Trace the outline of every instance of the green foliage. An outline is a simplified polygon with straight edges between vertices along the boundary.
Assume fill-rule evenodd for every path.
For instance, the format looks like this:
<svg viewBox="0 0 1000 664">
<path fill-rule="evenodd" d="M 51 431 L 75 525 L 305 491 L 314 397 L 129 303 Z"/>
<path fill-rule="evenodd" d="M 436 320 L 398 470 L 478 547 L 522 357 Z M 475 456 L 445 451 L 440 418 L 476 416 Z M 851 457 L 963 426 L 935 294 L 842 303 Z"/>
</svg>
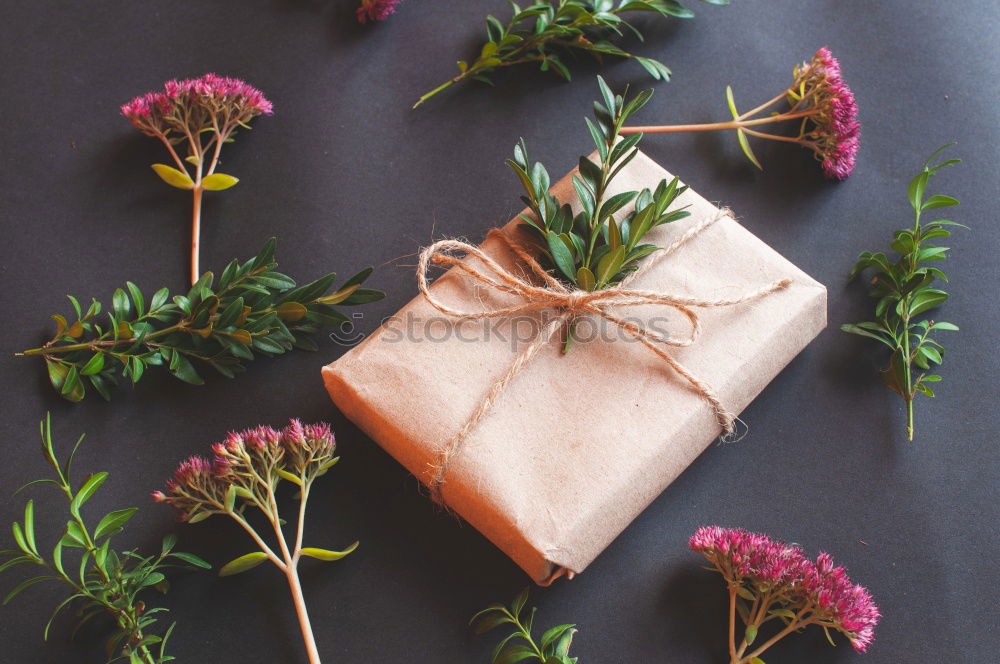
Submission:
<svg viewBox="0 0 1000 664">
<path fill-rule="evenodd" d="M 296 348 L 314 351 L 317 347 L 311 336 L 323 327 L 350 322 L 334 305 L 364 304 L 384 298 L 384 292 L 359 287 L 373 270 L 367 267 L 328 295 L 337 274 L 331 273 L 303 286 L 277 271 L 274 256 L 276 244 L 272 237 L 254 259 L 241 264 L 236 260 L 229 262 L 216 284 L 213 272 L 206 272 L 186 294 L 171 297 L 167 288 L 158 290 L 147 300 L 132 281 L 115 291 L 104 321 L 98 322 L 104 305 L 95 299 L 84 312 L 77 299 L 68 295 L 74 311 L 74 316 L 53 315 L 57 327 L 55 336 L 43 346 L 25 351 L 23 355 L 40 355 L 45 359 L 52 386 L 66 399 L 76 402 L 84 399 L 87 385 L 109 400 L 111 387 L 117 384 L 116 373 L 136 384 L 149 366 L 163 366 L 178 379 L 195 385 L 204 382 L 194 364 L 208 365 L 229 378 L 245 369 L 243 362 L 253 360 L 256 354 L 275 356 Z"/>
<path fill-rule="evenodd" d="M 111 548 L 111 541 L 137 512 L 136 508 L 116 510 L 102 517 L 96 527 L 89 527 L 81 514 L 81 509 L 107 479 L 107 472 L 90 475 L 75 491 L 71 483 L 72 462 L 83 436 L 77 442 L 65 463 L 58 461 L 52 442 L 50 421 L 47 416 L 41 427 L 43 457 L 55 472 L 54 477 L 37 480 L 26 485 L 51 484 L 62 491 L 69 502 L 70 519 L 50 555 L 44 554 L 36 536 L 34 502 L 29 500 L 26 505 L 23 523 L 14 522 L 12 529 L 18 550 L 0 552 L 0 572 L 21 565 L 31 565 L 42 568 L 41 574 L 20 582 L 4 597 L 4 605 L 30 586 L 45 581 L 57 581 L 69 587 L 70 594 L 57 605 L 43 631 L 43 637 L 47 641 L 53 621 L 65 609 L 75 604 L 79 620 L 73 633 L 96 616 L 105 615 L 113 621 L 114 629 L 105 646 L 110 662 L 124 660 L 136 664 L 160 664 L 175 659 L 165 654 L 165 645 L 175 625 L 171 625 L 160 635 L 152 634 L 157 614 L 167 610 L 163 608 L 148 608 L 141 598 L 152 588 L 165 593 L 169 587 L 163 571 L 169 568 L 210 568 L 209 564 L 194 555 L 173 551 L 176 540 L 172 534 L 165 537 L 159 554 L 144 556 L 135 550 L 117 551 Z M 66 555 L 73 549 L 79 550 L 77 556 Z"/>
<path fill-rule="evenodd" d="M 482 634 L 504 624 L 513 625 L 513 631 L 499 642 L 492 654 L 491 664 L 511 664 L 525 660 L 531 660 L 547 664 L 575 664 L 578 658 L 570 657 L 569 650 L 576 631 L 574 624 L 566 624 L 553 627 L 544 631 L 537 644 L 532 635 L 533 623 L 537 609 L 533 608 L 523 617 L 524 610 L 529 591 L 526 587 L 513 601 L 509 607 L 499 604 L 494 604 L 475 615 L 470 622 L 476 634 Z"/>
<path fill-rule="evenodd" d="M 472 79 L 491 84 L 490 76 L 496 69 L 525 63 L 538 62 L 542 71 L 552 71 L 568 81 L 572 77 L 563 59 L 579 52 L 588 53 L 600 62 L 605 55 L 634 59 L 656 80 L 669 80 L 670 70 L 659 61 L 631 54 L 607 40 L 624 36 L 627 30 L 642 41 L 642 33 L 621 16 L 629 12 L 655 13 L 664 17 L 691 18 L 695 15 L 676 0 L 603 0 L 541 0 L 522 9 L 516 2 L 510 2 L 513 13 L 506 25 L 492 15 L 486 17 L 487 40 L 476 59 L 470 63 L 458 61 L 459 75 L 419 98 L 414 108 L 445 88 L 466 79 Z M 728 5 L 730 0 L 701 0 L 713 5 Z"/>
<path fill-rule="evenodd" d="M 594 291 L 613 286 L 638 267 L 638 260 L 660 249 L 641 240 L 652 228 L 690 216 L 685 209 L 667 210 L 677 197 L 688 189 L 675 178 L 670 183 L 663 179 L 654 190 L 630 191 L 608 196 L 609 184 L 638 153 L 636 145 L 642 137 L 641 133 L 632 134 L 619 141 L 619 133 L 625 121 L 651 99 L 652 91 L 647 89 L 629 100 L 612 93 L 602 78 L 598 77 L 602 100 L 594 103 L 596 122 L 586 121 L 600 159 L 599 165 L 584 156 L 580 158 L 579 173 L 571 178 L 583 210 L 574 216 L 569 205 L 549 193 L 550 177 L 542 164 L 529 162 L 523 138 L 514 149 L 514 158 L 507 162 L 521 180 L 527 195 L 522 198 L 532 212 L 532 216 L 522 215 L 522 228 L 529 230 L 538 241 L 543 264 L 561 279 L 583 290 Z M 614 215 L 631 204 L 633 208 L 618 221 Z"/>
<path fill-rule="evenodd" d="M 959 200 L 943 195 L 924 196 L 929 179 L 945 166 L 960 163 L 959 159 L 949 159 L 932 166 L 931 162 L 952 142 L 936 150 L 925 163 L 921 171 L 909 182 L 908 197 L 915 216 L 913 226 L 895 232 L 891 248 L 900 255 L 894 263 L 882 252 L 863 252 L 850 274 L 851 280 L 866 270 L 870 270 L 871 297 L 877 300 L 874 321 L 842 325 L 843 331 L 877 340 L 890 349 L 889 364 L 880 373 L 883 382 L 906 401 L 908 417 L 907 432 L 910 440 L 913 436 L 913 401 L 918 393 L 931 397 L 935 395 L 929 384 L 940 381 L 942 377 L 933 373 L 917 373 L 913 367 L 926 372 L 943 361 L 944 346 L 930 336 L 936 331 L 957 331 L 958 327 L 950 323 L 933 320 L 921 315 L 945 302 L 949 295 L 935 286 L 938 279 L 948 281 L 942 270 L 931 265 L 945 259 L 948 248 L 933 244 L 931 240 L 951 236 L 947 227 L 968 227 L 942 218 L 922 225 L 921 214 L 930 210 L 958 205 Z"/>
</svg>

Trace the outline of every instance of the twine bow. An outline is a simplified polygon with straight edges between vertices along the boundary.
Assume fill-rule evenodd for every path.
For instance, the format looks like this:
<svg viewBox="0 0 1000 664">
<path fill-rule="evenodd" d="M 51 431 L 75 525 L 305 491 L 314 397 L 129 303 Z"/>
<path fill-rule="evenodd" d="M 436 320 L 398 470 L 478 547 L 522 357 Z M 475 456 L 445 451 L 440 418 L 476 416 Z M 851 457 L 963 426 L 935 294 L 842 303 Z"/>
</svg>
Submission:
<svg viewBox="0 0 1000 664">
<path fill-rule="evenodd" d="M 498 239 L 519 258 L 545 285 L 538 285 L 506 269 L 479 248 L 457 240 L 442 240 L 424 249 L 420 255 L 417 270 L 418 287 L 429 304 L 445 315 L 464 320 L 475 320 L 507 317 L 519 313 L 553 309 L 559 312 L 515 359 L 504 375 L 493 384 L 487 394 L 459 431 L 451 438 L 432 467 L 434 473 L 429 489 L 435 501 L 442 503 L 442 489 L 449 466 L 460 452 L 468 435 L 491 410 L 497 399 L 537 352 L 560 330 L 581 314 L 590 313 L 605 319 L 651 350 L 710 404 L 720 425 L 727 434 L 733 434 L 736 416 L 723 405 L 712 386 L 701 380 L 669 354 L 665 348 L 691 346 L 701 333 L 700 321 L 693 308 L 727 307 L 768 295 L 789 286 L 791 279 L 781 279 L 732 299 L 709 300 L 652 291 L 630 289 L 626 286 L 652 265 L 671 254 L 716 221 L 732 214 L 726 208 L 694 225 L 672 243 L 653 256 L 616 286 L 592 292 L 571 289 L 547 272 L 525 248 L 498 228 L 491 230 L 488 237 Z M 520 301 L 508 307 L 470 311 L 457 309 L 437 299 L 429 288 L 427 273 L 431 263 L 458 268 L 478 282 L 500 292 L 516 296 Z M 662 336 L 612 314 L 608 307 L 637 306 L 641 305 L 663 305 L 682 313 L 690 323 L 690 333 L 685 339 Z M 454 252 L 475 256 L 483 265 L 482 269 L 472 265 Z"/>
</svg>

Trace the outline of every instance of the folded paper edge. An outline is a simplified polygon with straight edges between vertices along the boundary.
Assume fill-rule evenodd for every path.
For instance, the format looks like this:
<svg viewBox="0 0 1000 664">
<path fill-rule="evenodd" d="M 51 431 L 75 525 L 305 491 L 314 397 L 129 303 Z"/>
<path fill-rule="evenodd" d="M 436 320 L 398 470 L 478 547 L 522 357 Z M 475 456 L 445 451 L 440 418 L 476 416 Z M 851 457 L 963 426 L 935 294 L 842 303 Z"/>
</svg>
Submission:
<svg viewBox="0 0 1000 664">
<path fill-rule="evenodd" d="M 341 363 L 348 359 L 347 355 L 323 367 L 322 372 L 325 386 L 331 398 L 340 411 L 362 431 L 419 480 L 422 476 L 419 469 L 414 467 L 412 462 L 401 457 L 396 450 L 396 445 L 386 445 L 387 440 L 408 440 L 407 436 L 392 424 L 391 420 L 380 415 L 364 396 L 340 373 Z M 476 500 L 476 506 L 483 510 L 470 509 L 465 501 L 448 501 L 448 507 L 465 520 L 509 557 L 540 586 L 547 586 L 564 575 L 571 579 L 578 570 L 565 569 L 550 561 L 544 553 L 534 548 L 519 532 L 513 547 L 510 540 L 502 542 L 496 529 L 483 514 L 496 512 L 488 503 Z M 497 514 L 495 521 L 501 521 L 503 515 Z M 466 505 L 466 509 L 462 509 L 456 505 Z M 370 336 L 366 341 L 375 337 L 377 333 Z"/>
</svg>

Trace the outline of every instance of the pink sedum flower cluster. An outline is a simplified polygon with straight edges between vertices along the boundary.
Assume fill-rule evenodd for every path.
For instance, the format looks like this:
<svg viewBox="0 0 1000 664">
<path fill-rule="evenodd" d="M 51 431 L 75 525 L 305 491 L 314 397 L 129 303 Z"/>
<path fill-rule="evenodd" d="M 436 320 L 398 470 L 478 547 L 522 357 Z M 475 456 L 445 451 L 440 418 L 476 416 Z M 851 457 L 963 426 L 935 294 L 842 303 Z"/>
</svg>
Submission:
<svg viewBox="0 0 1000 664">
<path fill-rule="evenodd" d="M 335 438 L 328 423 L 305 425 L 294 419 L 280 431 L 265 425 L 241 432 L 230 432 L 225 440 L 212 446 L 213 459 L 194 456 L 181 463 L 164 491 L 155 491 L 152 495 L 154 501 L 167 503 L 179 510 L 182 520 L 191 522 L 198 521 L 212 514 L 227 512 L 227 496 L 234 486 L 236 496 L 262 507 L 268 503 L 267 492 L 272 492 L 283 478 L 304 486 L 327 471 L 335 462 Z"/>
<path fill-rule="evenodd" d="M 794 106 L 805 106 L 815 111 L 809 118 L 810 128 L 804 134 L 821 163 L 825 174 L 832 179 L 846 179 L 853 171 L 860 142 L 860 124 L 857 119 L 858 109 L 854 95 L 842 76 L 840 64 L 827 47 L 821 47 L 809 62 L 794 69 L 795 82 L 789 92 L 788 101 Z"/>
<path fill-rule="evenodd" d="M 362 0 L 360 5 L 356 10 L 356 16 L 359 23 L 364 24 L 370 21 L 383 21 L 390 15 L 395 12 L 395 9 L 400 0 Z"/>
<path fill-rule="evenodd" d="M 167 81 L 162 91 L 152 92 L 136 97 L 121 107 L 121 112 L 137 128 L 145 134 L 156 137 L 164 136 L 173 132 L 184 136 L 214 127 L 224 134 L 228 133 L 224 128 L 246 127 L 251 119 L 259 115 L 273 115 L 273 105 L 262 92 L 240 79 L 218 76 L 210 72 L 199 78 Z"/>
<path fill-rule="evenodd" d="M 713 526 L 700 528 L 689 540 L 690 547 L 705 556 L 724 577 L 732 590 L 743 596 L 747 593 L 754 596 L 754 606 L 768 604 L 758 612 L 761 619 L 766 618 L 769 606 L 796 614 L 794 625 L 786 621 L 787 626 L 798 628 L 813 624 L 842 632 L 858 652 L 866 652 L 873 639 L 875 627 L 880 618 L 880 613 L 869 591 L 851 581 L 843 567 L 836 566 L 829 554 L 821 553 L 814 562 L 808 559 L 799 547 L 789 545 L 762 534 Z"/>
</svg>

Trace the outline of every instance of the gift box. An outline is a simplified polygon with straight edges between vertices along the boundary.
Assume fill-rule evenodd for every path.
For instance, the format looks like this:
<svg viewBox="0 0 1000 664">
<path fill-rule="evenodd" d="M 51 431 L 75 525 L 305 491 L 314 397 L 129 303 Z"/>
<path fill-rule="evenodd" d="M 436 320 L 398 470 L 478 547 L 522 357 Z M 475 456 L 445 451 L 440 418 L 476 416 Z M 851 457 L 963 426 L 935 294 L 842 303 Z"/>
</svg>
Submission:
<svg viewBox="0 0 1000 664">
<path fill-rule="evenodd" d="M 655 228 L 644 241 L 672 249 L 665 256 L 652 255 L 625 287 L 629 293 L 657 293 L 667 303 L 620 293 L 592 304 L 608 316 L 566 311 L 574 305 L 556 299 L 551 306 L 522 306 L 527 295 L 505 279 L 546 286 L 511 246 L 530 244 L 515 219 L 480 245 L 481 256 L 466 256 L 356 347 L 322 370 L 327 390 L 341 411 L 431 489 L 430 493 L 485 535 L 540 584 L 583 571 L 723 430 L 728 414 L 741 412 L 826 325 L 826 289 L 741 226 L 731 215 L 688 189 L 675 203 L 689 206 L 690 217 Z M 672 175 L 640 152 L 613 182 L 610 193 L 654 187 Z M 553 194 L 579 208 L 569 174 L 551 188 Z M 568 321 L 574 325 L 573 342 L 564 350 Z M 478 318 L 456 316 L 455 312 L 482 313 Z"/>
</svg>

